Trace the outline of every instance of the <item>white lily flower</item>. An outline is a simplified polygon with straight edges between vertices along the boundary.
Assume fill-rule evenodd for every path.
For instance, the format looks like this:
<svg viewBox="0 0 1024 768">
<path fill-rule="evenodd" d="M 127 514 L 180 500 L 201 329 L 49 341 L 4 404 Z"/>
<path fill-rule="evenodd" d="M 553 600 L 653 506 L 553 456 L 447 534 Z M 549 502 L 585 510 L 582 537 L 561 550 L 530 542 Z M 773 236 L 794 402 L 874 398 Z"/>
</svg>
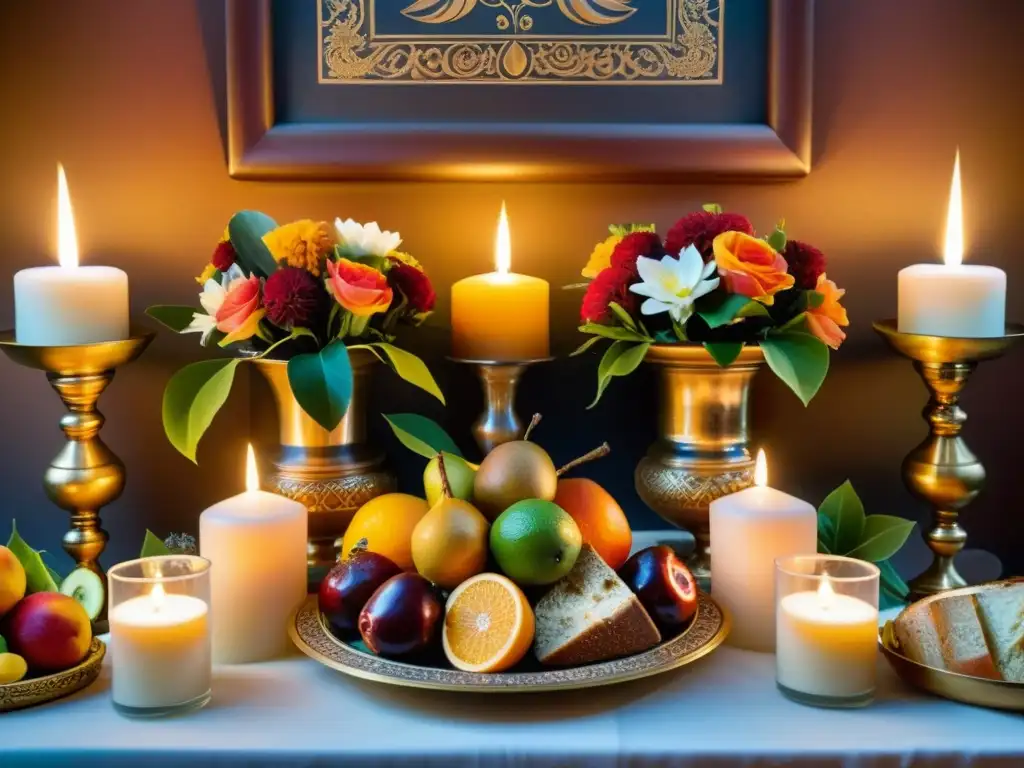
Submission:
<svg viewBox="0 0 1024 768">
<path fill-rule="evenodd" d="M 216 317 L 232 285 L 239 280 L 246 280 L 245 274 L 237 264 L 233 264 L 221 277 L 220 281 L 209 279 L 204 285 L 199 297 L 200 303 L 206 313 L 194 313 L 191 323 L 181 333 L 201 333 L 201 345 L 206 346 L 211 335 L 216 328 Z"/>
<path fill-rule="evenodd" d="M 718 288 L 721 279 L 716 276 L 717 268 L 714 260 L 705 264 L 699 251 L 692 244 L 679 254 L 678 258 L 666 255 L 660 260 L 641 256 L 637 260 L 637 270 L 643 282 L 630 286 L 631 292 L 647 297 L 641 307 L 641 315 L 651 315 L 668 312 L 674 321 L 680 325 L 686 322 L 693 313 L 695 300 Z"/>
<path fill-rule="evenodd" d="M 374 222 L 364 225 L 351 219 L 343 221 L 338 217 L 335 222 L 335 227 L 340 244 L 347 253 L 356 258 L 368 256 L 375 256 L 382 257 L 395 250 L 400 246 L 402 239 L 399 233 L 381 230 L 378 224 Z"/>
</svg>

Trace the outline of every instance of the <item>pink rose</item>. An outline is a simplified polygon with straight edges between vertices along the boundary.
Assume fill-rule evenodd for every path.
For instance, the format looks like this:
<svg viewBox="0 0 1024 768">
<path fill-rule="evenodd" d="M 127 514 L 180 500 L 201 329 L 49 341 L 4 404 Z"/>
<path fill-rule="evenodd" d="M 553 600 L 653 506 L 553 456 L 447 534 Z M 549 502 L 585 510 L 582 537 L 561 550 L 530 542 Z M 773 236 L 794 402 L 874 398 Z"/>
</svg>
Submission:
<svg viewBox="0 0 1024 768">
<path fill-rule="evenodd" d="M 216 329 L 228 335 L 220 344 L 224 345 L 250 338 L 258 332 L 259 323 L 266 311 L 260 307 L 261 299 L 261 281 L 257 276 L 253 275 L 248 278 L 235 280 L 229 285 L 223 300 L 215 315 Z"/>
</svg>

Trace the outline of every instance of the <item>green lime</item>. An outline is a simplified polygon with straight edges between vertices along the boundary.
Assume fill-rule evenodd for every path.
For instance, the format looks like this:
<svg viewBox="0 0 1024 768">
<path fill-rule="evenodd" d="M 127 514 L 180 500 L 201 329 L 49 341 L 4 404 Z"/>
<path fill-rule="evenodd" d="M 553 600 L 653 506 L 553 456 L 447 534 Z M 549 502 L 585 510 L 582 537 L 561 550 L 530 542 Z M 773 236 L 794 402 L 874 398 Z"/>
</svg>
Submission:
<svg viewBox="0 0 1024 768">
<path fill-rule="evenodd" d="M 527 499 L 511 505 L 493 523 L 490 534 L 490 546 L 493 554 L 503 572 L 515 582 L 525 585 L 546 585 L 559 580 L 571 570 L 579 554 L 582 544 L 582 537 L 577 525 L 571 516 L 553 502 L 536 499 Z"/>
</svg>

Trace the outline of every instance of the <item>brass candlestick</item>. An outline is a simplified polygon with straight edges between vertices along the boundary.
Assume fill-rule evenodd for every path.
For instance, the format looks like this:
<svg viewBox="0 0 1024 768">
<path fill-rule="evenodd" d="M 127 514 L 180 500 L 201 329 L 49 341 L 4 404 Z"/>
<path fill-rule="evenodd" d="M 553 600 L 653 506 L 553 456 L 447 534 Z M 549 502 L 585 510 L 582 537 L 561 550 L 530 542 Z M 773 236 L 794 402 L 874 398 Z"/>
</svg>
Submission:
<svg viewBox="0 0 1024 768">
<path fill-rule="evenodd" d="M 967 416 L 958 403 L 959 396 L 979 362 L 999 357 L 1024 334 L 1024 325 L 1007 324 L 1005 336 L 988 338 L 960 338 L 901 333 L 894 319 L 874 323 L 874 328 L 895 351 L 912 360 L 930 392 L 930 400 L 922 413 L 930 428 L 929 436 L 905 458 L 902 467 L 904 482 L 913 495 L 932 505 L 935 525 L 923 535 L 934 554 L 933 564 L 909 583 L 912 600 L 965 586 L 966 582 L 955 569 L 954 558 L 963 548 L 968 535 L 958 522 L 958 513 L 976 497 L 984 485 L 985 473 L 983 465 L 969 449 L 960 434 Z"/>
<path fill-rule="evenodd" d="M 47 495 L 56 505 L 71 514 L 71 529 L 63 535 L 62 546 L 78 565 L 96 573 L 106 582 L 99 558 L 110 537 L 100 526 L 99 509 L 120 497 L 125 484 L 125 468 L 123 462 L 100 440 L 99 433 L 105 418 L 95 409 L 98 398 L 113 378 L 115 369 L 136 359 L 154 338 L 154 334 L 133 329 L 133 337 L 122 340 L 67 346 L 35 346 L 18 344 L 12 331 L 0 333 L 0 349 L 12 360 L 20 365 L 46 372 L 48 380 L 69 411 L 59 421 L 68 441 L 45 471 L 43 481 Z M 106 623 L 106 604 L 95 623 L 101 629 Z"/>
<path fill-rule="evenodd" d="M 526 428 L 515 412 L 515 394 L 518 383 L 527 367 L 554 360 L 548 357 L 518 361 L 490 361 L 450 358 L 453 362 L 474 366 L 482 383 L 485 403 L 484 412 L 474 424 L 472 430 L 479 448 L 485 455 L 498 445 L 520 439 Z"/>
</svg>

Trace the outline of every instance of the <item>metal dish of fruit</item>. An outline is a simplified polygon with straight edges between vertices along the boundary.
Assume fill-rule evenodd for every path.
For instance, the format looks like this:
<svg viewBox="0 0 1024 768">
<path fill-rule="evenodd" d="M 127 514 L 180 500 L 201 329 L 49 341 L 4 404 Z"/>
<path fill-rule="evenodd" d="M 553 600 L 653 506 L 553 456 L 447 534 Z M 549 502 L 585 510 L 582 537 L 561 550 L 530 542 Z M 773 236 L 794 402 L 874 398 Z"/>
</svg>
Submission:
<svg viewBox="0 0 1024 768">
<path fill-rule="evenodd" d="M 728 635 L 729 618 L 710 596 L 700 591 L 683 564 L 667 546 L 651 547 L 634 555 L 616 572 L 589 546 L 584 546 L 569 574 L 543 591 L 523 591 L 504 575 L 484 572 L 469 578 L 444 595 L 417 573 L 378 571 L 372 552 L 354 555 L 335 569 L 322 585 L 319 596 L 312 596 L 298 609 L 289 628 L 294 643 L 305 654 L 328 667 L 358 678 L 394 685 L 443 691 L 512 693 L 569 690 L 608 685 L 660 674 L 696 661 L 716 649 Z M 382 582 L 376 583 L 367 576 L 377 571 Z"/>
<path fill-rule="evenodd" d="M 87 655 L 79 664 L 63 671 L 43 676 L 23 679 L 17 682 L 0 685 L 0 712 L 6 712 L 25 708 L 49 702 L 75 693 L 91 685 L 99 675 L 106 650 L 105 644 L 97 638 L 93 638 Z"/>
<path fill-rule="evenodd" d="M 925 598 L 910 605 L 881 629 L 879 641 L 883 654 L 896 673 L 908 684 L 936 695 L 969 704 L 991 708 L 1024 712 L 1024 580 L 1018 579 L 958 589 Z"/>
</svg>

